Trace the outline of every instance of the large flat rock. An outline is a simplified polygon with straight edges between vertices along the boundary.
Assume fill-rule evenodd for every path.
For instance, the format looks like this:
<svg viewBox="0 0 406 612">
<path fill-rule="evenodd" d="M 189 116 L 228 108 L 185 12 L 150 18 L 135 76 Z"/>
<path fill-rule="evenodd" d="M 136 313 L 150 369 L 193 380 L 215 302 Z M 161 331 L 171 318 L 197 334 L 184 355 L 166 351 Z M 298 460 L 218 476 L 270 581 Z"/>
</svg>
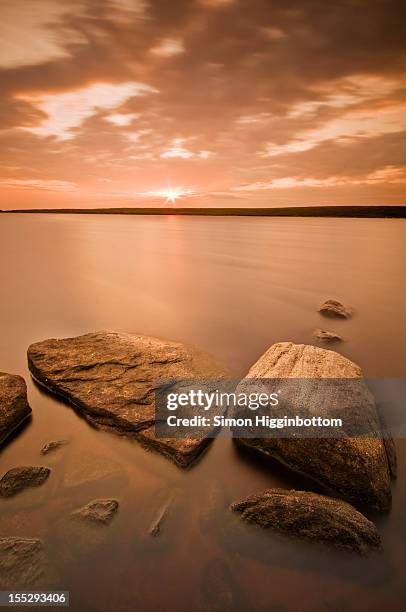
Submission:
<svg viewBox="0 0 406 612">
<path fill-rule="evenodd" d="M 25 380 L 20 376 L 0 372 L 0 444 L 2 444 L 5 440 L 32 412 L 27 400 L 27 390 Z"/>
<path fill-rule="evenodd" d="M 231 505 L 231 511 L 241 514 L 243 520 L 295 537 L 329 544 L 337 548 L 354 551 L 363 555 L 372 550 L 380 548 L 380 537 L 374 524 L 349 504 L 343 501 L 322 495 L 309 492 L 278 489 L 267 489 L 262 494 L 250 496 L 246 499 Z"/>
<path fill-rule="evenodd" d="M 296 471 L 305 474 L 356 506 L 375 511 L 388 511 L 391 505 L 390 466 L 385 442 L 378 437 L 288 438 L 269 437 L 263 438 L 239 438 L 238 443 L 274 458 Z M 242 391 L 251 379 L 288 379 L 292 378 L 316 380 L 321 379 L 361 379 L 362 373 L 360 367 L 336 352 L 313 346 L 288 343 L 279 343 L 272 346 L 253 366 L 236 391 Z M 309 417 L 318 414 L 333 417 L 341 416 L 344 422 L 356 418 L 362 419 L 364 414 L 369 423 L 377 423 L 379 431 L 379 416 L 372 396 L 361 380 L 355 398 L 349 393 L 344 384 L 334 389 L 343 392 L 343 402 L 332 398 L 330 403 L 325 385 L 321 402 L 315 393 L 293 398 L 289 413 L 294 414 L 297 402 L 298 414 L 307 411 Z"/>
<path fill-rule="evenodd" d="M 161 440 L 154 435 L 155 413 L 155 389 L 160 380 L 181 379 L 218 379 L 226 374 L 225 370 L 215 363 L 211 357 L 188 345 L 137 334 L 128 334 L 102 331 L 73 338 L 45 340 L 31 345 L 28 350 L 28 364 L 33 377 L 50 391 L 71 403 L 93 424 L 120 434 L 131 435 L 147 446 L 156 449 L 184 467 L 197 457 L 209 441 L 203 440 Z"/>
</svg>

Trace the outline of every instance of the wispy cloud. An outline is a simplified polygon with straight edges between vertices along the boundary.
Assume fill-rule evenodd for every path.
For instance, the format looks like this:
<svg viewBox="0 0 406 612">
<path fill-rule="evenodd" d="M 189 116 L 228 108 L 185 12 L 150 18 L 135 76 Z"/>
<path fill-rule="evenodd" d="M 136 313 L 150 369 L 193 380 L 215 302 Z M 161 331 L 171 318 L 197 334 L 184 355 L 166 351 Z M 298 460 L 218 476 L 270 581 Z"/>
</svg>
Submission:
<svg viewBox="0 0 406 612">
<path fill-rule="evenodd" d="M 96 84 L 73 92 L 41 95 L 19 94 L 17 98 L 30 102 L 44 113 L 47 117 L 36 127 L 24 127 L 25 130 L 42 137 L 53 136 L 61 140 L 69 140 L 75 136 L 71 128 L 76 128 L 100 109 L 114 109 L 118 107 L 131 97 L 157 92 L 157 90 L 145 84 L 132 82 L 115 85 L 111 84 Z"/>
<path fill-rule="evenodd" d="M 157 56 L 162 57 L 170 57 L 184 52 L 185 50 L 183 42 L 181 39 L 164 38 L 155 46 L 150 49 L 150 53 Z"/>
<path fill-rule="evenodd" d="M 265 182 L 260 181 L 250 184 L 241 185 L 233 187 L 231 191 L 242 191 L 251 192 L 278 189 L 285 189 L 315 187 L 332 187 L 354 185 L 397 184 L 406 184 L 406 174 L 405 169 L 388 166 L 382 169 L 372 172 L 364 176 L 333 176 L 321 179 L 309 177 L 309 178 L 289 176 L 275 179 Z"/>
<path fill-rule="evenodd" d="M 129 113 L 125 114 L 119 113 L 115 113 L 105 117 L 105 120 L 117 126 L 127 126 L 131 124 L 131 123 L 136 119 L 141 115 L 138 113 Z"/>
<path fill-rule="evenodd" d="M 20 189 L 53 191 L 72 192 L 77 191 L 78 187 L 74 182 L 60 180 L 32 179 L 0 179 L 0 184 L 7 187 Z"/>
<path fill-rule="evenodd" d="M 160 157 L 163 159 L 173 159 L 177 158 L 184 159 L 207 159 L 213 155 L 213 152 L 206 150 L 198 150 L 194 151 L 185 147 L 186 139 L 181 138 L 177 138 L 172 141 L 171 145 L 160 153 Z"/>
</svg>

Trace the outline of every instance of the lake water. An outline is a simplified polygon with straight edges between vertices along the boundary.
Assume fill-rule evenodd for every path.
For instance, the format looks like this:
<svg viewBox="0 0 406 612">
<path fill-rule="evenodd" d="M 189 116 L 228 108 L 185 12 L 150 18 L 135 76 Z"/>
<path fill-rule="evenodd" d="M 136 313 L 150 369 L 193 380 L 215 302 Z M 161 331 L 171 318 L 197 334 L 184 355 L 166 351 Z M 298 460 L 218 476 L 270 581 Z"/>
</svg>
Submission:
<svg viewBox="0 0 406 612">
<path fill-rule="evenodd" d="M 184 472 L 158 454 L 147 452 L 135 443 L 92 428 L 70 408 L 46 394 L 31 381 L 26 364 L 26 349 L 30 343 L 52 337 L 67 337 L 101 329 L 142 333 L 195 344 L 226 363 L 234 376 L 240 376 L 275 341 L 313 342 L 313 328 L 326 326 L 316 309 L 326 298 L 336 298 L 355 307 L 353 319 L 328 322 L 328 326 L 346 337 L 338 350 L 361 366 L 368 377 L 405 377 L 406 363 L 405 286 L 406 220 L 372 219 L 150 217 L 55 215 L 5 215 L 0 218 L 1 295 L 0 306 L 0 370 L 25 376 L 34 417 L 21 433 L 0 451 L 1 473 L 16 465 L 48 465 L 54 470 L 46 484 L 0 503 L 0 534 L 41 537 L 61 589 L 70 590 L 72 611 L 245 611 L 302 612 L 337 611 L 366 612 L 403 610 L 406 597 L 406 443 L 398 439 L 399 478 L 393 487 L 393 511 L 386 517 L 377 519 L 385 551 L 367 559 L 293 541 L 239 522 L 227 510 L 229 503 L 272 486 L 301 488 L 310 485 L 273 463 L 264 463 L 237 450 L 230 439 L 218 439 L 191 470 Z M 122 505 L 112 524 L 102 531 L 72 528 L 66 516 L 74 509 L 97 497 L 117 497 Z M 169 497 L 175 496 L 159 537 L 148 536 L 149 527 Z M 38 452 L 46 440 L 69 437 L 71 444 L 43 458 Z"/>
</svg>

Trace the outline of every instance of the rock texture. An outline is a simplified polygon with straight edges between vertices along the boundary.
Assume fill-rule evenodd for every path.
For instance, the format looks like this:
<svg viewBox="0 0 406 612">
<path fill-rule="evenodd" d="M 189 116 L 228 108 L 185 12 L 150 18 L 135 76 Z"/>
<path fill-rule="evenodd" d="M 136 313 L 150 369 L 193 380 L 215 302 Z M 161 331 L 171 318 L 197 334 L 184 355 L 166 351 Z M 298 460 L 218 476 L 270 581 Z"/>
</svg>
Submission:
<svg viewBox="0 0 406 612">
<path fill-rule="evenodd" d="M 349 318 L 353 314 L 353 309 L 346 306 L 337 300 L 329 299 L 322 304 L 319 308 L 319 312 L 320 312 L 328 316 L 335 317 Z"/>
<path fill-rule="evenodd" d="M 314 337 L 325 342 L 343 341 L 341 340 L 343 340 L 342 336 L 341 336 L 335 332 L 320 329 L 316 329 L 313 333 Z"/>
<path fill-rule="evenodd" d="M 384 440 L 385 448 L 388 460 L 390 474 L 393 479 L 397 479 L 397 457 L 395 444 L 393 438 L 387 435 Z"/>
<path fill-rule="evenodd" d="M 47 442 L 41 449 L 40 453 L 43 455 L 47 454 L 60 448 L 68 444 L 69 444 L 69 440 L 63 439 L 59 440 L 56 440 Z"/>
<path fill-rule="evenodd" d="M 90 502 L 83 507 L 73 512 L 73 515 L 86 520 L 105 525 L 109 524 L 112 520 L 117 512 L 119 507 L 119 502 L 114 499 L 98 499 Z"/>
<path fill-rule="evenodd" d="M 42 541 L 38 539 L 15 537 L 0 537 L 0 590 L 6 590 L 43 588 L 55 586 L 56 582 L 56 578 L 47 561 L 44 551 Z"/>
<path fill-rule="evenodd" d="M 159 380 L 172 379 L 216 379 L 225 375 L 225 371 L 214 363 L 209 356 L 181 343 L 166 341 L 142 335 L 107 332 L 96 332 L 73 338 L 47 340 L 31 345 L 28 350 L 28 364 L 33 377 L 49 390 L 76 406 L 90 423 L 120 434 L 131 435 L 147 446 L 154 448 L 173 459 L 181 466 L 187 466 L 197 457 L 209 441 L 205 439 L 175 440 L 160 440 L 154 436 L 155 408 L 155 389 Z"/>
<path fill-rule="evenodd" d="M 12 468 L 4 474 L 0 481 L 0 497 L 11 497 L 29 487 L 36 487 L 41 485 L 46 481 L 50 474 L 50 468 L 45 467 L 21 466 L 21 467 Z"/>
<path fill-rule="evenodd" d="M 388 511 L 391 505 L 390 473 L 395 461 L 393 456 L 389 460 L 385 443 L 380 437 L 300 438 L 240 438 L 239 443 L 274 458 L 296 471 L 306 475 L 355 505 L 375 511 Z M 360 367 L 336 352 L 312 346 L 289 343 L 279 343 L 274 345 L 260 358 L 237 388 L 237 392 L 244 391 L 245 386 L 255 379 L 256 391 L 260 391 L 258 378 L 278 379 L 278 387 L 283 386 L 289 391 L 289 381 L 282 381 L 290 378 L 311 379 L 304 384 L 297 385 L 301 394 L 292 398 L 290 408 L 293 413 L 334 417 L 340 415 L 344 423 L 364 419 L 370 424 L 375 424 L 379 432 L 379 419 L 373 398 L 364 384 Z M 357 394 L 352 393 L 351 385 L 358 381 L 347 380 L 341 387 L 339 380 L 332 388 L 334 392 L 329 401 L 328 386 L 322 386 L 321 402 L 317 395 L 317 379 L 360 379 L 356 387 Z"/>
<path fill-rule="evenodd" d="M 31 413 L 31 409 L 28 404 L 27 397 L 27 391 L 26 384 L 23 378 L 19 376 L 0 372 L 0 444 L 2 444 L 5 440 Z"/>
<path fill-rule="evenodd" d="M 152 426 L 135 434 L 134 437 L 139 443 L 147 449 L 154 449 L 169 458 L 174 460 L 180 467 L 186 468 L 190 466 L 197 457 L 201 455 L 213 439 L 207 437 L 185 438 L 158 438 L 155 434 L 155 427 Z"/>
<path fill-rule="evenodd" d="M 349 504 L 337 499 L 313 493 L 293 490 L 269 489 L 258 495 L 254 495 L 242 501 L 231 505 L 231 511 L 241 514 L 243 520 L 292 536 L 329 544 L 341 549 L 354 551 L 363 555 L 374 549 L 380 548 L 380 538 L 375 525 Z"/>
</svg>

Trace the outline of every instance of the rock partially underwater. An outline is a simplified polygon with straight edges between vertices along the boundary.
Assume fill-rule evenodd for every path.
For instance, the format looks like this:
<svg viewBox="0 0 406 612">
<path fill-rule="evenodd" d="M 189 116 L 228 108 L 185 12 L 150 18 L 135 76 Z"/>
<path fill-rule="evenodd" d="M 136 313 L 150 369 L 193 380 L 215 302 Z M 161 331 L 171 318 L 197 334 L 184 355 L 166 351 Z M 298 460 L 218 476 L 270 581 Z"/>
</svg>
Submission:
<svg viewBox="0 0 406 612">
<path fill-rule="evenodd" d="M 48 467 L 24 466 L 20 466 L 8 470 L 0 480 L 0 497 L 11 497 L 27 488 L 40 486 L 47 480 L 51 471 Z"/>
<path fill-rule="evenodd" d="M 274 458 L 297 472 L 304 474 L 358 507 L 367 508 L 372 511 L 389 511 L 391 504 L 390 476 L 394 472 L 395 456 L 394 445 L 378 436 L 372 437 L 280 438 L 276 437 L 252 438 L 239 438 L 239 444 Z M 283 379 L 310 379 L 309 389 L 314 391 L 306 394 L 307 382 L 296 386 L 297 395 L 289 398 L 289 414 L 316 415 L 331 418 L 341 416 L 343 423 L 363 420 L 380 430 L 380 421 L 373 397 L 362 379 L 362 371 L 357 365 L 335 352 L 317 347 L 290 343 L 279 343 L 272 346 L 251 368 L 247 376 L 239 385 L 237 392 L 248 391 L 250 384 L 254 384 L 256 390 L 260 391 L 260 379 L 282 379 L 279 383 L 289 390 L 289 382 Z M 344 380 L 342 387 L 339 381 L 331 387 L 332 392 L 330 397 L 328 384 L 320 387 L 322 393 L 314 392 L 319 379 L 348 379 L 348 383 Z M 357 379 L 356 394 L 352 394 L 351 379 Z M 310 380 L 315 380 L 316 384 L 312 386 Z"/>
<path fill-rule="evenodd" d="M 0 372 L 0 445 L 4 442 L 9 435 L 30 415 L 31 411 L 27 398 L 27 390 L 25 380 L 20 376 Z"/>
<path fill-rule="evenodd" d="M 334 342 L 341 341 L 343 340 L 342 336 L 341 336 L 335 332 L 325 330 L 321 329 L 315 329 L 313 333 L 313 336 L 320 340 L 324 342 Z"/>
<path fill-rule="evenodd" d="M 118 510 L 119 506 L 119 502 L 114 499 L 98 499 L 90 502 L 84 506 L 73 512 L 73 516 L 102 525 L 107 525 L 111 522 Z"/>
<path fill-rule="evenodd" d="M 239 513 L 244 521 L 259 525 L 264 528 L 270 528 L 278 532 L 299 538 L 325 543 L 340 549 L 349 550 L 364 555 L 373 550 L 380 548 L 380 537 L 374 524 L 349 504 L 337 499 L 309 492 L 278 489 L 269 489 L 258 495 L 251 496 L 244 500 L 232 504 L 230 508 L 233 512 Z"/>
<path fill-rule="evenodd" d="M 334 317 L 339 317 L 347 319 L 351 317 L 353 313 L 353 309 L 336 300 L 330 299 L 322 304 L 319 308 L 319 312 L 327 316 Z"/>
<path fill-rule="evenodd" d="M 54 451 L 60 448 L 69 444 L 69 440 L 65 439 L 62 439 L 58 440 L 53 440 L 48 442 L 44 444 L 40 451 L 41 454 L 44 455 Z"/>
<path fill-rule="evenodd" d="M 217 379 L 226 375 L 225 370 L 216 364 L 208 355 L 182 343 L 167 341 L 143 335 L 108 332 L 103 331 L 60 340 L 52 339 L 32 344 L 28 350 L 28 364 L 33 377 L 51 392 L 74 405 L 88 421 L 97 426 L 122 435 L 130 435 L 149 448 L 154 448 L 183 467 L 189 466 L 200 454 L 209 442 L 210 438 L 164 439 L 155 437 L 155 392 L 157 381 L 175 379 L 182 380 Z"/>
</svg>

